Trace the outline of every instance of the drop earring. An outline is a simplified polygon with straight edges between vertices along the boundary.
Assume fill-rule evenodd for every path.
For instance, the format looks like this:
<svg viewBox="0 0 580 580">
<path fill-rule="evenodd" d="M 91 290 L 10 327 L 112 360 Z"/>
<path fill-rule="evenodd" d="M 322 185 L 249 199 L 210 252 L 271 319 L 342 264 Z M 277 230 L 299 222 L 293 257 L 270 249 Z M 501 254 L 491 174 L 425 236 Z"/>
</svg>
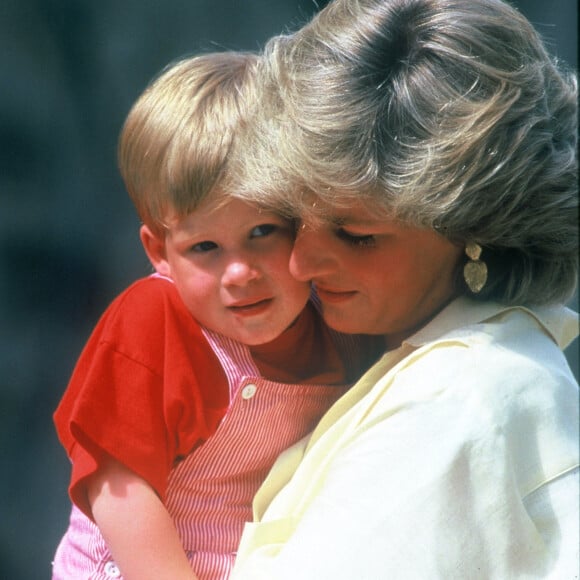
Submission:
<svg viewBox="0 0 580 580">
<path fill-rule="evenodd" d="M 480 258 L 482 251 L 482 249 L 480 245 L 474 242 L 466 243 L 465 252 L 469 259 L 469 261 L 464 265 L 463 273 L 465 282 L 472 293 L 477 294 L 482 290 L 486 283 L 488 274 L 487 265 Z"/>
</svg>

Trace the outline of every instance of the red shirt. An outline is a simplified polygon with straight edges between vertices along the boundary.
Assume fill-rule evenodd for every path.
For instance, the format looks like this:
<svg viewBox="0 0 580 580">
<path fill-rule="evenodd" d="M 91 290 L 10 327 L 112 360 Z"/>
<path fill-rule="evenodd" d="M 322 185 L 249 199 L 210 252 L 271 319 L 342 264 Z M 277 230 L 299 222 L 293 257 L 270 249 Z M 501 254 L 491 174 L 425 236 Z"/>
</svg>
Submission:
<svg viewBox="0 0 580 580">
<path fill-rule="evenodd" d="M 104 453 L 120 461 L 151 484 L 160 496 L 164 498 L 169 473 L 176 459 L 187 455 L 198 444 L 214 433 L 229 404 L 228 382 L 220 363 L 203 335 L 199 326 L 182 302 L 174 285 L 161 278 L 150 277 L 135 282 L 112 303 L 102 317 L 81 354 L 67 389 L 54 415 L 58 435 L 73 463 L 70 490 L 71 498 L 85 513 L 90 514 L 83 483 L 84 479 L 95 472 Z"/>
</svg>

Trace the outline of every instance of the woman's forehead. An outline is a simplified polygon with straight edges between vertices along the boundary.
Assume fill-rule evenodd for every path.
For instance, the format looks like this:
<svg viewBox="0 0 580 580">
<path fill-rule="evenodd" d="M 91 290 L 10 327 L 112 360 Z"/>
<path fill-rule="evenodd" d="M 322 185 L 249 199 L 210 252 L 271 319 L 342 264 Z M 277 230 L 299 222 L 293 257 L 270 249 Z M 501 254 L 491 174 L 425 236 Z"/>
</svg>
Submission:
<svg viewBox="0 0 580 580">
<path fill-rule="evenodd" d="M 349 204 L 333 204 L 319 198 L 311 198 L 308 203 L 303 204 L 299 216 L 302 221 L 311 224 L 343 226 L 344 225 L 372 225 L 388 221 L 394 221 L 385 209 L 377 203 L 369 200 L 349 200 Z"/>
</svg>

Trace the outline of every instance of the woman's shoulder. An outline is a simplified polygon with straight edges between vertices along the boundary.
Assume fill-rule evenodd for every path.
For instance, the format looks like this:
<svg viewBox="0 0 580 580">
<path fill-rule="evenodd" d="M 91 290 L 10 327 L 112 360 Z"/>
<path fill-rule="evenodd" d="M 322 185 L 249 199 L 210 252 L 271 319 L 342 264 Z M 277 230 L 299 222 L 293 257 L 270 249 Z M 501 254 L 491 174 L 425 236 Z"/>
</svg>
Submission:
<svg viewBox="0 0 580 580">
<path fill-rule="evenodd" d="M 478 372 L 471 373 L 474 377 L 525 369 L 543 369 L 552 372 L 567 366 L 563 351 L 578 335 L 578 314 L 561 305 L 537 308 L 529 308 L 521 306 L 504 306 L 497 304 L 479 304 L 465 300 L 458 302 L 409 340 L 410 346 L 415 350 L 407 363 L 418 363 L 420 367 L 434 365 L 441 369 L 442 364 L 457 369 L 464 366 Z M 462 377 L 470 373 L 462 370 L 457 376 Z"/>
<path fill-rule="evenodd" d="M 364 415 L 366 423 L 398 417 L 406 423 L 439 425 L 441 436 L 461 430 L 457 443 L 466 448 L 478 449 L 503 441 L 512 458 L 527 457 L 527 442 L 534 441 L 534 448 L 550 474 L 558 473 L 561 466 L 577 460 L 578 385 L 564 355 L 552 336 L 529 313 L 513 311 L 498 318 L 480 322 L 447 334 L 414 350 L 406 357 L 384 373 L 361 403 L 366 407 Z M 522 485 L 522 489 L 532 489 L 527 485 Z M 445 426 L 451 421 L 453 428 Z"/>
<path fill-rule="evenodd" d="M 457 326 L 431 340 L 406 346 L 410 352 L 391 367 L 386 357 L 376 365 L 377 371 L 384 370 L 383 375 L 372 389 L 375 394 L 370 396 L 384 398 L 383 404 L 404 405 L 437 400 L 456 405 L 460 408 L 477 408 L 493 415 L 497 413 L 503 415 L 508 406 L 513 405 L 514 409 L 522 409 L 527 405 L 538 407 L 540 401 L 550 405 L 557 399 L 572 402 L 578 397 L 578 385 L 563 353 L 553 336 L 533 314 L 523 309 L 506 309 L 492 316 L 463 326 Z"/>
<path fill-rule="evenodd" d="M 419 366 L 433 367 L 433 380 L 437 377 L 437 368 L 441 369 L 443 365 L 456 375 L 458 381 L 475 382 L 481 386 L 499 381 L 505 384 L 520 384 L 530 386 L 531 378 L 548 380 L 552 376 L 569 375 L 570 380 L 574 380 L 567 363 L 558 337 L 563 333 L 555 327 L 555 320 L 551 321 L 552 325 L 548 327 L 542 317 L 535 312 L 524 308 L 509 308 L 501 311 L 492 317 L 451 331 L 437 339 L 422 346 L 418 351 L 417 362 Z M 566 326 L 569 320 L 562 319 L 560 326 Z"/>
<path fill-rule="evenodd" d="M 531 309 L 522 307 L 509 307 L 501 310 L 494 316 L 461 329 L 457 333 L 466 347 L 456 354 L 467 362 L 472 361 L 475 380 L 478 376 L 489 381 L 493 379 L 515 386 L 526 388 L 560 380 L 565 375 L 567 382 L 575 382 L 563 351 L 578 334 L 576 314 L 563 307 Z"/>
</svg>

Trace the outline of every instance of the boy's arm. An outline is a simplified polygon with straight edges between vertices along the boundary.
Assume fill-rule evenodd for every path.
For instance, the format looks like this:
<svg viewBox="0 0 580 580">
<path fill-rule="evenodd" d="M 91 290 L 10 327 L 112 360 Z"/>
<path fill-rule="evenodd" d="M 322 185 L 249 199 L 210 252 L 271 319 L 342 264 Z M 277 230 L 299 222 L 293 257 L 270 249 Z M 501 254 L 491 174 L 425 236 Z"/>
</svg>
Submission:
<svg viewBox="0 0 580 580">
<path fill-rule="evenodd" d="M 114 459 L 109 459 L 98 472 L 89 480 L 87 493 L 93 516 L 117 564 L 126 580 L 156 580 L 160 578 L 170 578 L 174 580 L 197 580 L 196 574 L 192 570 L 180 541 L 174 523 L 161 500 L 150 485 L 135 473 Z"/>
</svg>

